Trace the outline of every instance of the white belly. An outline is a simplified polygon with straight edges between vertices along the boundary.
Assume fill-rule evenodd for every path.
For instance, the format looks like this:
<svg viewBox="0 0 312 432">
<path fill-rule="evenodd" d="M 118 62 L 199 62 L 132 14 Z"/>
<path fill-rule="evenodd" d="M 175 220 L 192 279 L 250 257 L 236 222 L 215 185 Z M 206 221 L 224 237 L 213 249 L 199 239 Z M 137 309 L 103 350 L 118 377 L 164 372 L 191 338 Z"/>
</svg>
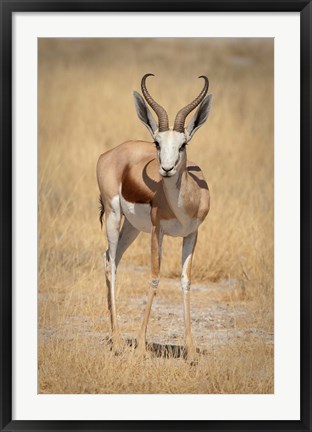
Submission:
<svg viewBox="0 0 312 432">
<path fill-rule="evenodd" d="M 150 215 L 151 208 L 149 204 L 144 204 L 132 203 L 125 200 L 120 193 L 120 199 L 122 210 L 125 216 L 131 224 L 137 229 L 141 231 L 150 233 L 152 227 Z"/>
<path fill-rule="evenodd" d="M 150 233 L 152 227 L 150 214 L 151 210 L 151 206 L 148 204 L 141 204 L 129 202 L 125 200 L 120 193 L 120 201 L 122 210 L 125 216 L 132 225 L 137 229 L 144 232 Z M 165 220 L 161 220 L 160 223 L 163 233 L 170 236 L 177 237 L 185 237 L 197 230 L 200 223 L 199 219 L 193 218 L 195 219 L 190 219 L 182 224 L 176 219 Z"/>
<path fill-rule="evenodd" d="M 165 220 L 161 220 L 160 223 L 162 229 L 164 233 L 164 234 L 169 235 L 175 237 L 185 237 L 194 232 L 198 229 L 200 222 L 199 220 L 194 218 L 195 219 L 191 219 L 187 222 L 182 225 L 177 219 Z"/>
</svg>

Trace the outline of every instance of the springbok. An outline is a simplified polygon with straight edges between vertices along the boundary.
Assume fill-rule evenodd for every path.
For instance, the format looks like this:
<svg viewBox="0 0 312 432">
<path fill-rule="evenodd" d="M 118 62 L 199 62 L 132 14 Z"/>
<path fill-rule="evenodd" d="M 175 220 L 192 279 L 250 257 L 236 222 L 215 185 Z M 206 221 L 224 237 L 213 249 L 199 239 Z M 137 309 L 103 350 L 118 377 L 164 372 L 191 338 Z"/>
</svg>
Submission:
<svg viewBox="0 0 312 432">
<path fill-rule="evenodd" d="M 185 330 L 185 349 L 188 355 L 195 352 L 191 332 L 190 307 L 191 264 L 197 238 L 198 228 L 208 214 L 210 203 L 209 189 L 202 172 L 198 166 L 187 160 L 186 146 L 200 126 L 207 120 L 211 105 L 212 95 L 206 96 L 210 82 L 206 76 L 198 77 L 204 79 L 204 86 L 199 95 L 190 103 L 179 111 L 176 116 L 173 128 L 169 126 L 167 111 L 152 98 L 146 87 L 146 78 L 154 74 L 145 74 L 141 81 L 141 88 L 145 99 L 158 116 L 158 126 L 142 96 L 138 92 L 133 93 L 137 115 L 150 132 L 154 143 L 143 141 L 127 141 L 100 156 L 97 166 L 97 176 L 100 193 L 100 221 L 102 226 L 105 211 L 106 234 L 108 241 L 108 248 L 103 257 L 106 279 L 108 304 L 114 341 L 120 338 L 117 321 L 115 294 L 116 270 L 123 254 L 141 231 L 151 233 L 151 281 L 142 325 L 138 336 L 137 345 L 145 350 L 146 340 L 146 331 L 153 300 L 159 283 L 162 245 L 163 236 L 183 237 L 182 266 L 181 287 L 182 285 Z M 184 127 L 185 119 L 198 105 L 199 107 L 186 128 Z M 120 231 L 122 216 L 124 216 L 123 226 Z"/>
</svg>

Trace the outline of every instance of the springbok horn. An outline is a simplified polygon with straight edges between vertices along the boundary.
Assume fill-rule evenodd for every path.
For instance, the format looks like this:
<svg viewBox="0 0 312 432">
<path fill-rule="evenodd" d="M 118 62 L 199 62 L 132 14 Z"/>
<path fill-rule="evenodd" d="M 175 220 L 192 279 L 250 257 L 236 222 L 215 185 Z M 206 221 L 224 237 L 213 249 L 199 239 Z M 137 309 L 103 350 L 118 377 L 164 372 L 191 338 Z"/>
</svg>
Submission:
<svg viewBox="0 0 312 432">
<path fill-rule="evenodd" d="M 184 126 L 185 120 L 188 114 L 196 108 L 202 101 L 206 95 L 208 90 L 209 85 L 209 81 L 207 77 L 205 76 L 199 76 L 199 78 L 203 78 L 205 81 L 204 87 L 200 93 L 197 98 L 196 98 L 190 103 L 186 106 L 184 108 L 180 109 L 176 116 L 173 129 L 178 132 L 184 132 Z"/>
<path fill-rule="evenodd" d="M 160 132 L 167 131 L 169 128 L 169 122 L 167 113 L 165 109 L 161 106 L 152 98 L 147 89 L 145 81 L 148 76 L 156 76 L 153 74 L 149 73 L 144 75 L 141 81 L 141 86 L 142 92 L 147 102 L 152 108 L 155 112 L 158 118 L 159 126 L 159 130 Z"/>
</svg>

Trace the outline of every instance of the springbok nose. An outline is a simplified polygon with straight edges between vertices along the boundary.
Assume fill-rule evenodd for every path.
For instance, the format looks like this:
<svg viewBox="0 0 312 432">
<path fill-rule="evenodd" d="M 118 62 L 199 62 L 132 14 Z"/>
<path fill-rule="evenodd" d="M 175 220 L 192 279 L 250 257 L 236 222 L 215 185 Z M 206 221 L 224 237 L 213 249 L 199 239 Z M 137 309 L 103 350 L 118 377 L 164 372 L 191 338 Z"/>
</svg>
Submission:
<svg viewBox="0 0 312 432">
<path fill-rule="evenodd" d="M 174 166 L 170 167 L 172 168 L 168 168 L 162 167 L 162 169 L 166 172 L 171 172 L 169 171 L 173 170 Z"/>
</svg>

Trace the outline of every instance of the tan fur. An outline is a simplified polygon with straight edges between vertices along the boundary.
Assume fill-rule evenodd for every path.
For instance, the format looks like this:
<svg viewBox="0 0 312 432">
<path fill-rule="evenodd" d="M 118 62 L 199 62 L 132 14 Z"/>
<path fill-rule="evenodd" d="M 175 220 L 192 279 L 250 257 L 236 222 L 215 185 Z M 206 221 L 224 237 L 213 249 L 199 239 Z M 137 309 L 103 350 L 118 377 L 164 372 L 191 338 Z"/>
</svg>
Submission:
<svg viewBox="0 0 312 432">
<path fill-rule="evenodd" d="M 114 336 L 115 341 L 119 338 L 117 327 L 117 314 L 115 304 L 115 275 L 117 267 L 123 253 L 142 229 L 146 229 L 146 221 L 151 222 L 151 283 L 148 294 L 144 316 L 138 339 L 138 345 L 141 349 L 145 350 L 146 331 L 153 300 L 159 283 L 162 238 L 164 234 L 183 237 L 182 271 L 181 282 L 183 293 L 183 297 L 185 324 L 185 343 L 189 355 L 195 352 L 191 334 L 190 307 L 190 287 L 192 258 L 196 242 L 198 225 L 204 220 L 208 212 L 210 204 L 209 189 L 202 172 L 196 164 L 186 160 L 185 152 L 179 155 L 179 168 L 172 177 L 162 177 L 159 172 L 159 164 L 155 147 L 153 143 L 142 141 L 128 141 L 101 155 L 97 165 L 97 177 L 101 195 L 102 205 L 102 216 L 105 209 L 106 221 L 106 229 L 109 242 L 108 255 L 114 269 L 114 282 L 108 281 L 108 288 L 111 292 L 109 305 Z M 119 228 L 122 212 L 127 216 L 120 233 Z M 136 206 L 145 212 L 143 216 L 139 209 L 135 210 Z M 150 216 L 148 212 L 148 204 L 150 208 Z M 144 224 L 136 224 L 143 220 Z M 106 254 L 103 259 L 106 263 Z"/>
<path fill-rule="evenodd" d="M 164 192 L 163 178 L 159 174 L 155 148 L 153 143 L 142 141 L 128 141 L 105 153 L 100 156 L 97 167 L 97 177 L 102 199 L 105 207 L 109 205 L 109 200 L 119 194 L 119 189 L 121 186 L 121 192 L 123 196 L 127 201 L 135 203 L 145 203 L 150 205 L 157 210 L 152 221 L 155 225 L 156 220 L 166 220 L 176 218 L 174 214 Z M 188 160 L 187 168 L 184 172 L 181 181 L 181 189 L 186 213 L 193 218 L 197 218 L 202 222 L 208 213 L 210 205 L 209 190 L 202 172 L 198 166 Z"/>
</svg>

